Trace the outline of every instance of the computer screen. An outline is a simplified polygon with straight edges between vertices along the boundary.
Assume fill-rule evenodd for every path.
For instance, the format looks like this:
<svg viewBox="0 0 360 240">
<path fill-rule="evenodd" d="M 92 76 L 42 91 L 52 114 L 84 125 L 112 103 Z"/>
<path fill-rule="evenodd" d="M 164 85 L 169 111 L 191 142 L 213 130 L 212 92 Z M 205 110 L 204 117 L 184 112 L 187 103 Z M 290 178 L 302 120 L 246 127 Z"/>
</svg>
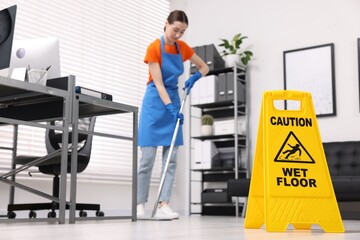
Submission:
<svg viewBox="0 0 360 240">
<path fill-rule="evenodd" d="M 46 38 L 42 38 L 19 40 L 14 40 L 12 50 L 10 66 L 10 76 L 15 68 L 41 69 L 46 70 L 50 66 L 48 70 L 47 79 L 56 78 L 61 77 L 60 70 L 59 41 L 58 37 L 48 37 Z"/>
<path fill-rule="evenodd" d="M 15 5 L 5 9 L 1 10 L 0 13 L 0 70 L 3 69 L 7 69 L 9 66 L 12 46 L 13 40 L 16 12 L 17 6 Z"/>
</svg>

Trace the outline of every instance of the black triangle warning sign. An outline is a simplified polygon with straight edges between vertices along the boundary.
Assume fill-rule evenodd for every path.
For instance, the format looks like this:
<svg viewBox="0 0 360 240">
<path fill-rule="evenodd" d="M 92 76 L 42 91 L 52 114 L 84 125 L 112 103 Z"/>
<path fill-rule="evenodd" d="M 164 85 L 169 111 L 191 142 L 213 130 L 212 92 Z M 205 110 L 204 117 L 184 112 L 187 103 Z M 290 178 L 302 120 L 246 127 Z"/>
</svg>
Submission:
<svg viewBox="0 0 360 240">
<path fill-rule="evenodd" d="M 276 162 L 282 162 L 301 163 L 309 163 L 314 164 L 315 162 L 314 160 L 300 141 L 292 131 L 291 130 L 281 147 L 274 160 Z"/>
</svg>

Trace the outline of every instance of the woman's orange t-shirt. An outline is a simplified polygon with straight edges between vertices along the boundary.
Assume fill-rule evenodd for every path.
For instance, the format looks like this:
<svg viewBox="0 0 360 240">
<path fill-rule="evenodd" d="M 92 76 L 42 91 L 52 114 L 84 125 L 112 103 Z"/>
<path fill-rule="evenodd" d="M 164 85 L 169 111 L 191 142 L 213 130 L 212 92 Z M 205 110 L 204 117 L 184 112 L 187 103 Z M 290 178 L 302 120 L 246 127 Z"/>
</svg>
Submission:
<svg viewBox="0 0 360 240">
<path fill-rule="evenodd" d="M 146 63 L 152 62 L 159 63 L 161 67 L 161 50 L 160 39 L 157 39 L 148 46 L 144 61 Z M 179 47 L 180 53 L 182 54 L 182 58 L 183 62 L 184 62 L 190 59 L 194 53 L 194 50 L 182 40 L 178 40 L 176 41 Z M 174 54 L 178 54 L 175 43 L 174 45 L 166 45 L 165 43 L 165 52 L 167 53 Z M 149 73 L 149 78 L 147 84 L 151 82 L 153 80 L 150 71 Z"/>
</svg>

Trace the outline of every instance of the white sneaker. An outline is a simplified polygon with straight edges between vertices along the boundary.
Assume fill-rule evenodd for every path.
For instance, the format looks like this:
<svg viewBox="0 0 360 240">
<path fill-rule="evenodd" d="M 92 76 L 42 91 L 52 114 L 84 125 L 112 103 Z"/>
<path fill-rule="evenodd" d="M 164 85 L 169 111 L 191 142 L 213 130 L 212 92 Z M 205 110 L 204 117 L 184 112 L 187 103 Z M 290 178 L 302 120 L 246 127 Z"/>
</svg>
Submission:
<svg viewBox="0 0 360 240">
<path fill-rule="evenodd" d="M 140 217 L 144 217 L 145 215 L 145 209 L 144 204 L 139 203 L 138 205 L 137 203 L 137 215 L 138 219 Z"/>
<path fill-rule="evenodd" d="M 158 208 L 154 217 L 156 218 L 163 219 L 177 219 L 179 218 L 179 214 L 173 211 L 168 205 L 165 205 Z"/>
</svg>

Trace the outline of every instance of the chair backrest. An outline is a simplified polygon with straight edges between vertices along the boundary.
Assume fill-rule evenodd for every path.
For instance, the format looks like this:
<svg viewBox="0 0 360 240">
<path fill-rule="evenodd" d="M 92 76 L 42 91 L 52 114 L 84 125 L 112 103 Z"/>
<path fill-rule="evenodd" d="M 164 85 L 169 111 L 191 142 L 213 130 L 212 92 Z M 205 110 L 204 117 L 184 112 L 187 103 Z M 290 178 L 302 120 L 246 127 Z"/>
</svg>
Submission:
<svg viewBox="0 0 360 240">
<path fill-rule="evenodd" d="M 78 152 L 78 165 L 77 172 L 79 173 L 83 171 L 87 166 L 89 162 L 91 154 L 93 134 L 81 134 L 81 132 L 78 136 L 78 145 L 79 143 Z M 62 132 L 58 132 L 52 129 L 47 129 L 45 135 L 45 143 L 48 154 L 61 148 L 62 138 Z M 55 158 L 48 161 L 44 164 L 38 167 L 40 171 L 46 174 L 59 174 L 60 170 L 61 155 Z M 79 120 L 79 129 L 93 131 L 95 127 L 96 116 L 89 118 L 84 118 Z M 71 166 L 70 162 L 71 158 L 71 149 L 68 153 L 68 167 L 67 172 L 69 173 L 71 170 Z M 72 132 L 70 129 L 69 136 L 69 147 L 72 143 Z M 57 122 L 51 122 L 50 125 L 59 124 L 63 123 Z"/>
<path fill-rule="evenodd" d="M 62 134 L 60 131 L 59 133 L 52 129 L 47 129 L 45 135 L 45 141 L 47 152 L 50 153 L 61 148 L 62 138 Z M 78 134 L 78 143 L 80 147 L 77 152 L 81 153 L 86 154 L 90 156 L 91 152 L 91 148 L 93 135 L 91 134 Z M 79 119 L 79 129 L 91 131 L 93 131 L 95 126 L 96 117 L 90 117 L 92 118 L 87 118 Z M 70 130 L 69 134 L 69 138 L 68 140 L 70 145 L 71 145 L 72 137 L 72 131 Z M 58 123 L 53 122 L 49 123 L 52 125 L 57 124 L 61 124 L 63 123 L 59 121 Z"/>
</svg>

